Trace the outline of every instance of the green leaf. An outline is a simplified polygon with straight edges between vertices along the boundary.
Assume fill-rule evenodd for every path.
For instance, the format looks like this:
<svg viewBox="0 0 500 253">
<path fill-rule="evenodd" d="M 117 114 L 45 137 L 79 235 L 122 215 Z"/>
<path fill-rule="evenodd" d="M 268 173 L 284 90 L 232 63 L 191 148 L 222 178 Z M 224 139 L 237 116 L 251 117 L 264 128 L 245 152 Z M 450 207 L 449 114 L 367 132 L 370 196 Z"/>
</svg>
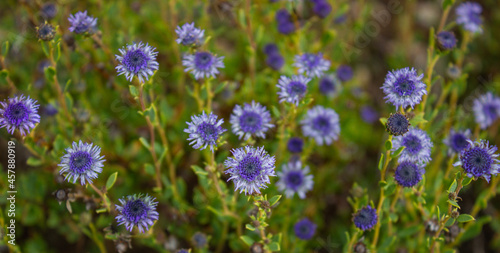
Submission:
<svg viewBox="0 0 500 253">
<path fill-rule="evenodd" d="M 60 58 L 61 54 L 61 51 L 60 42 L 57 42 L 55 53 L 55 62 L 58 62 Z"/>
<path fill-rule="evenodd" d="M 382 118 L 379 119 L 383 126 L 385 127 L 387 122 L 387 118 L 382 117 Z"/>
<path fill-rule="evenodd" d="M 391 150 L 392 148 L 392 144 L 391 140 L 387 140 L 385 143 L 385 146 L 386 150 Z"/>
<path fill-rule="evenodd" d="M 37 167 L 43 164 L 42 160 L 37 159 L 33 157 L 29 157 L 27 161 L 27 164 L 33 167 Z"/>
<path fill-rule="evenodd" d="M 267 245 L 269 249 L 269 250 L 274 251 L 280 251 L 280 245 L 278 243 L 274 242 L 270 243 L 269 245 Z"/>
<path fill-rule="evenodd" d="M 208 175 L 208 172 L 205 170 L 199 167 L 199 166 L 194 165 L 191 167 L 195 173 L 196 174 L 201 176 L 205 176 Z"/>
<path fill-rule="evenodd" d="M 442 4 L 443 9 L 445 9 L 449 6 L 453 5 L 454 4 L 454 0 L 444 0 Z"/>
<path fill-rule="evenodd" d="M 154 104 L 150 104 L 152 105 L 144 111 L 144 115 L 149 117 L 152 123 L 153 122 L 155 121 L 156 111 L 156 106 L 155 108 Z"/>
<path fill-rule="evenodd" d="M 455 178 L 454 180 L 450 186 L 448 190 L 448 193 L 450 193 L 455 191 L 457 187 L 457 182 Z"/>
<path fill-rule="evenodd" d="M 139 140 L 142 144 L 142 145 L 148 149 L 149 151 L 151 148 L 151 147 L 147 140 L 143 137 L 140 137 Z"/>
<path fill-rule="evenodd" d="M 116 181 L 118 172 L 116 172 L 112 174 L 108 177 L 106 184 L 106 190 L 110 190 L 112 188 Z"/>
<path fill-rule="evenodd" d="M 276 195 L 272 197 L 269 201 L 270 205 L 272 206 L 276 204 L 279 200 L 281 197 L 281 195 Z"/>
<path fill-rule="evenodd" d="M 424 119 L 424 113 L 422 112 L 420 113 L 419 113 L 414 117 L 410 120 L 410 124 L 414 126 L 416 126 L 420 124 L 426 123 L 428 121 Z"/>
<path fill-rule="evenodd" d="M 454 218 L 451 218 L 447 220 L 445 224 L 446 227 L 452 226 L 454 224 L 455 220 Z"/>
<path fill-rule="evenodd" d="M 379 159 L 378 169 L 381 170 L 383 169 L 384 161 L 384 154 L 381 154 L 380 161 Z"/>
<path fill-rule="evenodd" d="M 46 57 L 50 57 L 49 51 L 49 47 L 48 43 L 50 42 L 47 42 L 41 41 L 42 49 Z"/>
<path fill-rule="evenodd" d="M 396 157 L 400 155 L 403 151 L 405 148 L 405 146 L 403 146 L 397 149 L 397 150 L 393 152 L 392 157 Z"/>
<path fill-rule="evenodd" d="M 99 208 L 101 209 L 97 209 L 96 212 L 97 213 L 104 213 L 108 210 L 105 208 Z"/>
<path fill-rule="evenodd" d="M 138 97 L 139 93 L 136 87 L 132 85 L 129 85 L 129 90 L 132 96 L 134 97 Z"/>
<path fill-rule="evenodd" d="M 461 223 L 465 222 L 474 221 L 475 219 L 474 217 L 468 214 L 460 214 L 458 218 L 457 219 L 458 222 L 463 222 Z"/>
<path fill-rule="evenodd" d="M 150 175 L 155 175 L 156 173 L 155 169 L 153 165 L 148 163 L 149 164 L 145 164 L 145 172 Z"/>
<path fill-rule="evenodd" d="M 7 78 L 9 75 L 9 74 L 8 70 L 4 69 L 0 71 L 0 83 L 5 84 L 7 83 Z"/>
<path fill-rule="evenodd" d="M 471 181 L 474 179 L 471 177 L 465 177 L 462 183 L 463 188 L 464 187 L 471 183 Z"/>
<path fill-rule="evenodd" d="M 1 53 L 2 54 L 0 55 L 5 56 L 8 54 L 9 48 L 9 43 L 10 42 L 6 41 L 2 44 Z"/>
<path fill-rule="evenodd" d="M 251 246 L 254 242 L 254 240 L 248 236 L 244 235 L 240 236 L 240 239 L 244 242 L 249 246 Z"/>
<path fill-rule="evenodd" d="M 255 230 L 255 226 L 254 228 L 251 224 L 246 224 L 245 228 L 251 231 L 254 231 Z"/>
<path fill-rule="evenodd" d="M 276 106 L 272 106 L 272 111 L 275 117 L 278 118 L 280 117 L 280 112 Z"/>
<path fill-rule="evenodd" d="M 385 187 L 388 183 L 385 181 L 379 181 L 379 186 L 381 187 Z"/>
<path fill-rule="evenodd" d="M 69 93 L 65 93 L 65 98 L 67 107 L 69 112 L 71 112 L 73 107 L 73 99 Z"/>
<path fill-rule="evenodd" d="M 452 200 L 448 200 L 447 202 L 453 206 L 459 209 L 460 209 L 460 207 L 457 202 Z"/>
<path fill-rule="evenodd" d="M 56 71 L 54 67 L 50 66 L 46 68 L 45 67 L 44 71 L 46 79 L 51 82 L 54 82 L 55 78 Z"/>
</svg>

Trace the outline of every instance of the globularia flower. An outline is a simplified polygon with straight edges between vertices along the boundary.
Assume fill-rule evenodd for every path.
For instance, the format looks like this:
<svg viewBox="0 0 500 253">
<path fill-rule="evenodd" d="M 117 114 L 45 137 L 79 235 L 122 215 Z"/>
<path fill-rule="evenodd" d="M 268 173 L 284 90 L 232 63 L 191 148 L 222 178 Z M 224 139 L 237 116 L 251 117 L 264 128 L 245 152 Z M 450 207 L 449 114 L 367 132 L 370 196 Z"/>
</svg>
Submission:
<svg viewBox="0 0 500 253">
<path fill-rule="evenodd" d="M 182 27 L 178 26 L 175 31 L 178 37 L 176 40 L 177 43 L 180 44 L 188 46 L 193 45 L 199 46 L 200 45 L 204 42 L 204 30 L 199 29 L 194 26 L 194 23 L 188 24 L 190 23 L 185 23 Z"/>
<path fill-rule="evenodd" d="M 23 95 L 20 96 L 12 97 L 0 103 L 0 105 L 4 108 L 0 108 L 0 129 L 5 127 L 10 134 L 13 134 L 16 129 L 18 129 L 22 136 L 29 134 L 32 129 L 35 128 L 36 124 L 40 122 L 40 117 L 38 111 L 39 106 L 36 100 L 32 99 L 28 96 L 27 98 Z"/>
<path fill-rule="evenodd" d="M 453 48 L 456 46 L 457 40 L 453 32 L 446 31 L 442 31 L 437 34 L 437 38 L 439 45 L 442 49 L 448 50 Z"/>
<path fill-rule="evenodd" d="M 304 97 L 307 92 L 307 84 L 311 79 L 301 75 L 294 75 L 290 78 L 282 75 L 277 85 L 277 86 L 281 90 L 277 93 L 280 99 L 280 103 L 285 102 L 294 103 L 297 107 L 300 100 Z"/>
<path fill-rule="evenodd" d="M 418 75 L 415 69 L 406 67 L 402 69 L 390 71 L 386 76 L 384 84 L 381 88 L 387 96 L 383 97 L 385 98 L 387 103 L 391 103 L 397 107 L 401 106 L 405 108 L 409 106 L 412 108 L 420 102 L 424 94 L 427 94 L 426 86 L 421 80 L 424 74 Z"/>
<path fill-rule="evenodd" d="M 322 53 L 315 54 L 309 53 L 305 53 L 301 55 L 296 55 L 294 58 L 294 62 L 293 66 L 297 67 L 300 74 L 305 73 L 306 76 L 311 77 L 321 77 L 325 71 L 327 71 L 330 67 L 330 61 L 324 59 Z"/>
<path fill-rule="evenodd" d="M 422 164 L 418 164 L 413 162 L 407 161 L 402 161 L 397 167 L 395 173 L 395 179 L 398 184 L 404 187 L 412 187 L 418 184 L 422 179 L 423 174 L 425 173 L 425 168 L 424 170 Z"/>
<path fill-rule="evenodd" d="M 80 11 L 75 14 L 70 16 L 68 19 L 70 23 L 71 27 L 70 25 L 69 31 L 73 32 L 77 34 L 89 33 L 93 33 L 96 29 L 97 25 L 97 18 L 93 18 L 92 16 L 88 16 L 86 11 L 82 12 Z"/>
<path fill-rule="evenodd" d="M 196 79 L 215 77 L 219 72 L 218 68 L 224 68 L 224 64 L 223 62 L 224 56 L 218 57 L 214 55 L 209 52 L 200 51 L 190 55 L 188 54 L 183 57 L 182 65 L 186 67 L 185 72 L 191 71 Z"/>
<path fill-rule="evenodd" d="M 290 138 L 287 144 L 287 147 L 290 152 L 294 153 L 298 153 L 302 152 L 303 148 L 304 142 L 301 138 L 297 137 L 294 137 Z"/>
<path fill-rule="evenodd" d="M 459 5 L 456 10 L 456 23 L 463 26 L 464 29 L 471 32 L 482 32 L 481 24 L 482 24 L 481 16 L 482 8 L 478 3 L 472 2 L 466 2 Z"/>
<path fill-rule="evenodd" d="M 329 74 L 331 75 L 324 75 L 319 81 L 319 89 L 321 93 L 329 97 L 334 97 L 340 92 L 341 86 L 341 81 L 333 74 Z"/>
<path fill-rule="evenodd" d="M 277 183 L 278 190 L 284 192 L 287 198 L 292 198 L 296 192 L 300 199 L 304 199 L 308 191 L 312 190 L 314 182 L 313 181 L 313 175 L 309 175 L 309 166 L 302 168 L 302 164 L 300 160 L 296 160 L 282 166 L 282 171 L 277 173 L 279 180 Z"/>
<path fill-rule="evenodd" d="M 277 45 L 273 43 L 269 43 L 264 46 L 263 50 L 266 55 L 270 55 L 275 53 L 279 53 L 279 50 Z"/>
<path fill-rule="evenodd" d="M 347 65 L 340 65 L 336 70 L 336 76 L 343 82 L 349 81 L 353 76 L 353 71 L 351 67 Z"/>
<path fill-rule="evenodd" d="M 276 19 L 278 27 L 277 27 L 279 32 L 286 35 L 294 32 L 296 28 L 291 15 L 286 9 L 281 9 L 276 12 L 275 20 Z"/>
<path fill-rule="evenodd" d="M 425 164 L 431 160 L 431 149 L 433 145 L 430 138 L 426 132 L 420 129 L 414 127 L 410 127 L 409 131 L 405 134 L 401 136 L 396 136 L 393 140 L 393 152 L 403 146 L 405 147 L 400 156 L 398 160 L 400 163 L 404 161 L 408 161 Z"/>
<path fill-rule="evenodd" d="M 268 130 L 274 126 L 271 122 L 271 116 L 269 112 L 266 107 L 259 104 L 254 101 L 250 104 L 244 104 L 244 106 L 236 105 L 230 118 L 230 122 L 232 126 L 232 131 L 240 138 L 249 139 L 253 135 L 261 138 L 265 138 L 265 134 Z"/>
<path fill-rule="evenodd" d="M 220 126 L 224 123 L 223 119 L 217 119 L 217 116 L 212 113 L 208 115 L 204 112 L 198 116 L 194 114 L 191 118 L 192 122 L 187 122 L 188 128 L 184 129 L 184 132 L 189 133 L 189 138 L 187 139 L 193 147 L 193 148 L 202 150 L 209 146 L 212 151 L 212 153 L 217 145 L 217 141 L 222 134 L 227 130 Z"/>
<path fill-rule="evenodd" d="M 472 177 L 476 178 L 483 177 L 488 183 L 492 175 L 497 175 L 500 171 L 500 162 L 498 159 L 499 154 L 494 153 L 498 150 L 495 145 L 490 146 L 488 141 L 484 140 L 480 140 L 473 142 L 468 139 L 469 145 L 466 149 L 462 150 L 459 156 L 459 161 L 454 164 L 454 166 L 461 166 L 464 170 L 468 177 Z"/>
<path fill-rule="evenodd" d="M 500 117 L 500 97 L 494 96 L 490 91 L 486 94 L 481 96 L 474 101 L 473 105 L 473 109 L 475 117 L 475 121 L 480 125 L 481 129 L 485 129 L 491 125 L 496 120 Z"/>
<path fill-rule="evenodd" d="M 282 55 L 279 53 L 271 53 L 273 54 L 269 54 L 266 58 L 266 64 L 270 67 L 275 70 L 279 70 L 283 67 L 284 63 L 284 59 Z"/>
<path fill-rule="evenodd" d="M 456 131 L 452 129 L 451 128 L 449 135 L 443 142 L 449 147 L 448 152 L 448 154 L 460 154 L 460 152 L 468 147 L 469 145 L 468 141 L 472 132 L 468 128 L 464 131 Z"/>
<path fill-rule="evenodd" d="M 250 146 L 247 146 L 243 148 L 234 149 L 231 151 L 234 157 L 234 158 L 228 157 L 224 163 L 227 169 L 225 173 L 230 175 L 228 181 L 232 180 L 235 184 L 235 191 L 239 189 L 243 193 L 252 195 L 254 193 L 260 194 L 260 189 L 265 189 L 270 182 L 269 176 L 275 176 L 275 156 L 271 157 L 264 149 L 264 147 L 255 148 Z"/>
<path fill-rule="evenodd" d="M 294 230 L 295 234 L 298 238 L 303 240 L 307 240 L 311 239 L 314 235 L 317 227 L 318 226 L 307 218 L 303 218 L 303 219 L 297 222 L 294 226 Z"/>
<path fill-rule="evenodd" d="M 143 233 L 149 230 L 150 228 L 159 217 L 159 213 L 155 210 L 158 202 L 154 202 L 155 198 L 147 195 L 137 194 L 139 195 L 133 194 L 120 199 L 119 200 L 122 206 L 118 205 L 115 205 L 117 210 L 120 214 L 115 217 L 119 225 L 124 224 L 128 231 L 132 232 L 134 226 L 138 226 L 139 232 Z"/>
<path fill-rule="evenodd" d="M 159 65 L 156 59 L 157 53 L 154 47 L 139 42 L 131 44 L 119 50 L 122 55 L 115 55 L 117 60 L 119 61 L 119 65 L 116 68 L 119 75 L 125 74 L 126 78 L 131 82 L 134 76 L 137 76 L 140 82 L 142 83 L 155 73 L 153 72 L 159 69 Z"/>
<path fill-rule="evenodd" d="M 402 135 L 408 132 L 409 130 L 409 126 L 411 125 L 407 116 L 399 112 L 398 112 L 394 114 L 391 114 L 386 123 L 386 129 L 391 135 L 398 136 Z"/>
<path fill-rule="evenodd" d="M 79 143 L 75 142 L 72 143 L 72 147 L 66 149 L 66 154 L 61 159 L 59 166 L 61 167 L 60 174 L 67 173 L 65 179 L 69 182 L 76 183 L 79 178 L 81 185 L 84 185 L 88 183 L 92 183 L 92 180 L 97 178 L 99 173 L 101 173 L 103 169 L 104 156 L 100 156 L 101 149 L 97 146 L 95 146 L 91 143 L 83 143 L 80 139 Z"/>
<path fill-rule="evenodd" d="M 372 107 L 368 105 L 366 105 L 361 108 L 360 112 L 362 120 L 368 123 L 373 123 L 379 119 L 379 115 L 377 111 Z"/>
<path fill-rule="evenodd" d="M 186 249 L 179 249 L 179 250 L 175 252 L 177 253 L 190 253 L 190 250 Z"/>
<path fill-rule="evenodd" d="M 191 240 L 195 248 L 201 249 L 207 246 L 208 241 L 207 237 L 204 233 L 200 232 L 197 232 L 192 236 Z"/>
<path fill-rule="evenodd" d="M 37 34 L 37 38 L 44 41 L 49 41 L 53 39 L 55 35 L 55 27 L 46 22 L 44 23 L 43 23 L 37 27 L 36 28 Z"/>
<path fill-rule="evenodd" d="M 324 18 L 328 16 L 328 15 L 332 10 L 331 4 L 327 2 L 329 1 L 323 0 L 312 0 L 313 6 L 313 12 L 321 18 Z"/>
<path fill-rule="evenodd" d="M 353 215 L 353 221 L 355 225 L 355 226 L 364 231 L 372 229 L 376 224 L 378 219 L 378 216 L 376 210 L 369 205 L 365 207 L 357 211 L 358 212 Z"/>
<path fill-rule="evenodd" d="M 301 121 L 303 134 L 306 136 L 314 138 L 318 145 L 323 145 L 323 143 L 329 145 L 334 141 L 332 140 L 337 140 L 340 132 L 340 127 L 338 114 L 334 110 L 330 108 L 325 108 L 322 106 L 318 105 L 308 110 L 306 117 Z"/>
</svg>

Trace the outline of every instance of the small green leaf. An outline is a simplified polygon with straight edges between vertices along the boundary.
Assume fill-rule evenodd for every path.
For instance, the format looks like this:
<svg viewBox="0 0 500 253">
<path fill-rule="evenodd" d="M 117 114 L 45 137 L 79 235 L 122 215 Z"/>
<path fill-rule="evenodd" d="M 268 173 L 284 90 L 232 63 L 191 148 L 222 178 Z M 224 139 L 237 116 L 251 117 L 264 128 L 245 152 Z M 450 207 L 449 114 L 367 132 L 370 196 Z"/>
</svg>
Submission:
<svg viewBox="0 0 500 253">
<path fill-rule="evenodd" d="M 447 220 L 445 224 L 446 227 L 448 227 L 454 224 L 455 220 L 454 218 L 451 218 Z"/>
<path fill-rule="evenodd" d="M 281 195 L 276 195 L 272 197 L 269 201 L 270 205 L 272 206 L 276 204 L 279 200 L 281 197 Z"/>
<path fill-rule="evenodd" d="M 60 42 L 57 42 L 55 53 L 55 62 L 58 62 L 60 58 L 61 54 L 61 51 Z"/>
<path fill-rule="evenodd" d="M 44 69 L 45 76 L 48 81 L 53 82 L 55 80 L 55 76 L 56 72 L 55 68 L 51 66 L 48 67 Z"/>
<path fill-rule="evenodd" d="M 458 222 L 463 222 L 461 223 L 465 222 L 474 221 L 475 219 L 474 217 L 468 214 L 460 214 L 458 218 L 457 219 Z"/>
<path fill-rule="evenodd" d="M 6 41 L 2 44 L 1 54 L 2 56 L 6 56 L 8 54 L 9 48 L 9 43 L 10 42 Z"/>
<path fill-rule="evenodd" d="M 129 85 L 129 90 L 132 96 L 137 97 L 138 97 L 139 93 L 136 87 L 132 85 Z"/>
<path fill-rule="evenodd" d="M 383 169 L 384 161 L 384 154 L 381 154 L 380 161 L 379 159 L 378 169 L 381 170 Z"/>
<path fill-rule="evenodd" d="M 43 162 L 40 160 L 33 157 L 29 157 L 27 161 L 27 164 L 33 167 L 37 167 L 41 165 L 42 165 Z"/>
<path fill-rule="evenodd" d="M 148 163 L 149 164 L 145 164 L 145 172 L 149 175 L 155 175 L 156 173 L 155 169 L 153 165 Z"/>
<path fill-rule="evenodd" d="M 379 181 L 379 186 L 381 187 L 385 187 L 388 183 L 385 181 Z"/>
<path fill-rule="evenodd" d="M 246 224 L 245 228 L 251 231 L 254 231 L 255 230 L 255 226 L 254 228 L 251 224 Z"/>
<path fill-rule="evenodd" d="M 71 93 L 65 93 L 65 98 L 67 107 L 69 112 L 71 112 L 73 107 L 73 99 L 71 95 L 69 94 Z"/>
<path fill-rule="evenodd" d="M 145 147 L 149 150 L 151 149 L 151 147 L 148 142 L 144 137 L 140 137 L 139 140 L 143 145 Z"/>
<path fill-rule="evenodd" d="M 452 200 L 448 200 L 447 202 L 453 206 L 459 209 L 460 209 L 460 207 L 457 202 Z"/>
<path fill-rule="evenodd" d="M 457 182 L 455 178 L 454 180 L 450 186 L 448 190 L 448 193 L 450 193 L 455 191 L 457 187 Z"/>
<path fill-rule="evenodd" d="M 427 120 L 424 119 L 424 113 L 422 112 L 420 113 L 419 113 L 413 117 L 410 121 L 411 125 L 416 126 L 420 124 L 427 123 Z"/>
<path fill-rule="evenodd" d="M 99 208 L 101 209 L 97 209 L 96 212 L 97 213 L 104 213 L 108 210 L 105 208 Z"/>
<path fill-rule="evenodd" d="M 382 118 L 379 119 L 383 126 L 385 127 L 387 122 L 387 118 L 382 117 Z"/>
<path fill-rule="evenodd" d="M 251 246 L 254 242 L 254 240 L 248 236 L 244 235 L 240 236 L 240 239 L 246 243 L 244 244 L 248 244 L 246 245 Z"/>
<path fill-rule="evenodd" d="M 454 0 L 444 0 L 442 4 L 443 9 L 445 9 L 449 6 L 453 5 L 454 4 Z"/>
<path fill-rule="evenodd" d="M 110 190 L 112 188 L 116 181 L 118 172 L 116 172 L 112 174 L 108 177 L 106 184 L 106 190 Z"/>
<path fill-rule="evenodd" d="M 278 118 L 280 117 L 280 112 L 276 106 L 272 106 L 272 111 L 275 117 Z"/>
<path fill-rule="evenodd" d="M 403 146 L 397 149 L 397 150 L 393 152 L 392 157 L 396 157 L 400 155 L 403 151 L 405 148 L 405 146 Z"/>
<path fill-rule="evenodd" d="M 208 175 L 208 172 L 207 171 L 203 169 L 198 166 L 195 165 L 191 167 L 195 173 L 195 174 L 199 175 L 204 176 Z"/>
<path fill-rule="evenodd" d="M 472 177 L 465 177 L 462 183 L 462 185 L 463 187 L 468 185 L 469 184 L 470 184 L 473 179 Z"/>
<path fill-rule="evenodd" d="M 152 123 L 153 122 L 155 121 L 156 112 L 156 108 L 152 103 L 151 106 L 144 111 L 144 115 L 149 117 Z"/>
<path fill-rule="evenodd" d="M 49 47 L 48 43 L 50 42 L 41 41 L 42 49 L 44 53 L 47 56 L 45 57 L 50 57 L 49 51 Z"/>
<path fill-rule="evenodd" d="M 280 251 L 280 245 L 278 243 L 274 242 L 270 243 L 268 246 L 269 250 L 274 251 Z"/>
<path fill-rule="evenodd" d="M 392 142 L 389 140 L 388 139 L 385 143 L 385 146 L 386 150 L 391 150 L 392 148 Z"/>
</svg>

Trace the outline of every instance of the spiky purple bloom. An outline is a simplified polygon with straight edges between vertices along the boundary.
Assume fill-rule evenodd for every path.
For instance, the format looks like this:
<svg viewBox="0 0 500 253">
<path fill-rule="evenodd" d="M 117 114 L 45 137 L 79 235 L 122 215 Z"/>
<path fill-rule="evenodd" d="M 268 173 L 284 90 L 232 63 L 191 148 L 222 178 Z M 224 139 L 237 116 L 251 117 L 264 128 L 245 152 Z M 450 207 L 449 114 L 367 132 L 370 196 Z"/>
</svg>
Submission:
<svg viewBox="0 0 500 253">
<path fill-rule="evenodd" d="M 398 112 L 394 114 L 391 114 L 386 123 L 386 129 L 391 135 L 398 136 L 402 135 L 408 132 L 410 124 L 409 120 L 406 115 L 405 115 L 400 112 Z"/>
<path fill-rule="evenodd" d="M 189 133 L 189 138 L 187 139 L 193 147 L 193 148 L 202 150 L 209 146 L 212 152 L 217 145 L 218 138 L 227 130 L 220 126 L 224 123 L 223 119 L 219 119 L 215 114 L 211 113 L 208 115 L 203 111 L 202 114 L 198 116 L 196 115 L 191 116 L 192 122 L 185 122 L 188 124 L 188 128 L 184 129 L 184 132 Z"/>
<path fill-rule="evenodd" d="M 404 187 L 412 187 L 418 184 L 422 179 L 425 172 L 423 165 L 408 161 L 402 161 L 397 167 L 395 173 L 395 181 L 400 185 Z"/>
<path fill-rule="evenodd" d="M 146 233 L 154 223 L 159 218 L 159 214 L 156 209 L 158 202 L 154 202 L 155 198 L 148 195 L 143 196 L 142 194 L 133 194 L 119 199 L 121 205 L 115 205 L 117 210 L 120 214 L 115 217 L 119 225 L 124 224 L 128 231 L 132 232 L 134 225 L 138 228 L 140 233 Z"/>
<path fill-rule="evenodd" d="M 40 117 L 38 111 L 39 106 L 36 100 L 32 99 L 28 96 L 27 98 L 23 95 L 20 96 L 12 97 L 0 103 L 0 105 L 4 108 L 0 108 L 0 129 L 5 127 L 10 134 L 13 134 L 16 129 L 18 129 L 22 136 L 29 134 L 32 129 L 40 122 Z"/>
<path fill-rule="evenodd" d="M 302 164 L 300 160 L 296 160 L 282 166 L 282 171 L 277 173 L 279 180 L 276 184 L 278 190 L 284 192 L 287 198 L 292 198 L 296 192 L 300 199 L 304 199 L 308 191 L 312 190 L 314 182 L 313 181 L 313 175 L 309 175 L 310 170 L 308 166 L 304 166 L 302 169 Z"/>
<path fill-rule="evenodd" d="M 239 139 L 243 138 L 246 140 L 252 136 L 256 136 L 261 138 L 265 138 L 265 133 L 271 128 L 275 126 L 269 122 L 271 122 L 271 116 L 269 112 L 266 108 L 259 103 L 253 102 L 250 104 L 245 103 L 243 107 L 239 105 L 236 105 L 230 118 L 230 122 L 232 126 L 232 130 L 239 138 Z"/>
<path fill-rule="evenodd" d="M 198 29 L 200 28 L 195 27 L 194 23 L 188 24 L 190 23 L 185 23 L 184 25 L 180 26 L 177 27 L 175 31 L 178 37 L 176 40 L 177 43 L 180 44 L 187 46 L 195 45 L 196 46 L 203 44 L 204 40 L 204 30 Z"/>
<path fill-rule="evenodd" d="M 315 54 L 309 53 L 305 53 L 301 55 L 296 55 L 294 58 L 294 62 L 293 66 L 297 67 L 300 74 L 304 74 L 309 77 L 321 77 L 325 71 L 327 71 L 330 67 L 330 61 L 324 59 L 322 53 Z"/>
<path fill-rule="evenodd" d="M 486 94 L 481 96 L 474 101 L 473 105 L 473 109 L 476 123 L 480 125 L 481 129 L 485 129 L 491 125 L 500 117 L 500 97 L 493 95 L 490 91 Z"/>
<path fill-rule="evenodd" d="M 348 65 L 341 65 L 337 67 L 336 72 L 336 76 L 343 82 L 349 81 L 353 76 L 353 72 L 352 68 Z"/>
<path fill-rule="evenodd" d="M 378 219 L 377 211 L 369 205 L 363 208 L 362 208 L 356 212 L 353 216 L 353 221 L 355 225 L 355 226 L 364 231 L 372 229 L 376 224 Z"/>
<path fill-rule="evenodd" d="M 431 160 L 431 148 L 434 146 L 430 138 L 426 132 L 420 129 L 414 127 L 410 127 L 409 131 L 405 134 L 401 136 L 395 136 L 393 140 L 393 147 L 392 151 L 395 151 L 401 147 L 405 147 L 400 156 L 398 162 L 408 161 L 425 164 Z"/>
<path fill-rule="evenodd" d="M 272 53 L 266 57 L 266 64 L 270 67 L 275 70 L 280 70 L 283 66 L 285 62 L 284 59 L 282 55 L 278 53 Z"/>
<path fill-rule="evenodd" d="M 209 52 L 200 51 L 190 55 L 188 54 L 183 57 L 182 65 L 186 67 L 184 72 L 190 72 L 194 75 L 195 79 L 214 77 L 219 73 L 219 68 L 224 68 L 224 64 L 223 62 L 224 56 L 218 57 Z"/>
<path fill-rule="evenodd" d="M 325 18 L 326 17 L 331 13 L 332 9 L 331 5 L 325 0 L 311 0 L 312 4 L 313 2 L 313 6 L 312 8 L 313 12 L 321 18 Z"/>
<path fill-rule="evenodd" d="M 268 154 L 264 149 L 264 147 L 255 148 L 250 146 L 244 146 L 246 147 L 230 150 L 235 158 L 228 157 L 224 163 L 227 169 L 225 173 L 230 175 L 229 181 L 233 180 L 235 184 L 235 191 L 239 189 L 240 193 L 245 192 L 245 195 L 257 193 L 260 194 L 260 189 L 265 189 L 270 182 L 269 176 L 275 176 L 275 157 Z"/>
<path fill-rule="evenodd" d="M 481 29 L 482 22 L 481 17 L 482 7 L 478 3 L 472 2 L 465 2 L 461 4 L 456 8 L 456 23 L 463 26 L 464 29 L 473 33 L 477 32 L 482 33 L 482 27 Z"/>
<path fill-rule="evenodd" d="M 341 82 L 337 77 L 336 75 L 332 74 L 328 75 L 324 75 L 319 81 L 319 89 L 321 93 L 331 98 L 332 98 L 339 94 L 341 87 Z"/>
<path fill-rule="evenodd" d="M 332 109 L 317 105 L 307 111 L 305 118 L 301 121 L 302 127 L 302 131 L 304 135 L 315 139 L 316 142 L 319 146 L 324 144 L 329 145 L 334 141 L 332 140 L 337 140 L 340 133 L 340 127 L 338 114 Z"/>
<path fill-rule="evenodd" d="M 115 67 L 119 75 L 124 74 L 131 83 L 133 78 L 136 75 L 139 80 L 142 83 L 154 74 L 154 71 L 158 70 L 159 65 L 156 59 L 158 52 L 156 52 L 154 47 L 150 46 L 146 43 L 138 42 L 140 43 L 136 43 L 130 44 L 123 48 L 119 50 L 122 55 L 115 55 L 117 60 L 119 61 L 119 65 Z"/>
<path fill-rule="evenodd" d="M 452 49 L 456 46 L 457 40 L 453 32 L 446 31 L 442 31 L 437 34 L 437 39 L 440 47 L 446 50 L 448 50 Z"/>
<path fill-rule="evenodd" d="M 469 145 L 468 141 L 472 132 L 468 128 L 464 131 L 456 131 L 452 129 L 451 129 L 449 134 L 447 138 L 443 141 L 448 147 L 448 153 L 449 155 L 456 154 L 460 154 L 460 152 L 468 147 Z"/>
<path fill-rule="evenodd" d="M 97 19 L 92 16 L 88 16 L 86 11 L 82 12 L 80 11 L 73 15 L 71 14 L 67 21 L 69 21 L 71 26 L 70 25 L 69 31 L 73 32 L 77 34 L 89 33 L 93 33 L 97 28 Z"/>
<path fill-rule="evenodd" d="M 303 219 L 298 221 L 294 226 L 294 230 L 295 234 L 298 238 L 303 240 L 307 240 L 311 239 L 314 235 L 316 231 L 317 225 L 311 221 L 307 218 L 303 218 Z"/>
<path fill-rule="evenodd" d="M 299 153 L 303 151 L 303 148 L 304 142 L 301 138 L 297 137 L 291 137 L 287 143 L 287 148 L 290 152 L 295 153 Z"/>
<path fill-rule="evenodd" d="M 67 173 L 64 179 L 69 181 L 70 183 L 72 178 L 74 184 L 79 179 L 82 186 L 88 183 L 92 183 L 92 180 L 97 178 L 99 173 L 101 173 L 103 169 L 104 156 L 100 156 L 101 150 L 99 146 L 94 146 L 93 143 L 83 143 L 80 139 L 79 143 L 75 142 L 72 143 L 72 147 L 66 149 L 66 154 L 61 158 L 61 162 L 57 165 L 61 167 L 60 174 Z"/>
<path fill-rule="evenodd" d="M 290 78 L 282 75 L 277 85 L 277 86 L 281 90 L 277 93 L 280 99 L 280 103 L 285 102 L 293 103 L 297 106 L 303 98 L 307 92 L 307 84 L 311 79 L 307 77 L 300 75 L 294 75 Z"/>
<path fill-rule="evenodd" d="M 379 118 L 379 113 L 372 107 L 368 105 L 366 105 L 361 108 L 360 112 L 362 120 L 366 122 L 367 123 L 372 123 L 376 122 Z"/>
<path fill-rule="evenodd" d="M 381 88 L 386 95 L 383 99 L 386 99 L 386 103 L 391 103 L 397 108 L 401 106 L 405 108 L 409 106 L 412 108 L 420 102 L 424 94 L 427 94 L 426 86 L 421 80 L 424 74 L 418 75 L 415 69 L 406 67 L 406 68 L 391 71 L 390 70 L 386 76 L 384 84 Z"/>
<path fill-rule="evenodd" d="M 476 178 L 483 177 L 488 183 L 492 175 L 497 175 L 500 171 L 500 162 L 498 159 L 499 154 L 495 153 L 498 149 L 495 145 L 490 146 L 488 141 L 484 140 L 478 140 L 474 142 L 467 140 L 469 144 L 467 148 L 462 150 L 459 156 L 459 161 L 454 164 L 454 166 L 461 166 L 464 170 L 468 177 L 472 178 Z"/>
</svg>

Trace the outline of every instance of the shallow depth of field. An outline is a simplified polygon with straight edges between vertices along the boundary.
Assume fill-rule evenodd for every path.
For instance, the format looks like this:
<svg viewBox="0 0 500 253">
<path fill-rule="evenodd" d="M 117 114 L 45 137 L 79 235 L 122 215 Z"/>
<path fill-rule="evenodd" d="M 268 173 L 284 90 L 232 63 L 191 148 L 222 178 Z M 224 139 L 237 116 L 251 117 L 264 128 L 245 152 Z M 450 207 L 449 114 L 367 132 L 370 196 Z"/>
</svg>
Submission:
<svg viewBox="0 0 500 253">
<path fill-rule="evenodd" d="M 278 252 L 293 253 L 326 252 L 500 252 L 500 168 L 496 146 L 500 146 L 500 10 L 497 0 L 463 1 L 335 0 L 77 1 L 8 0 L 0 2 L 0 158 L 2 169 L 0 173 L 0 252 L 121 252 Z"/>
</svg>

